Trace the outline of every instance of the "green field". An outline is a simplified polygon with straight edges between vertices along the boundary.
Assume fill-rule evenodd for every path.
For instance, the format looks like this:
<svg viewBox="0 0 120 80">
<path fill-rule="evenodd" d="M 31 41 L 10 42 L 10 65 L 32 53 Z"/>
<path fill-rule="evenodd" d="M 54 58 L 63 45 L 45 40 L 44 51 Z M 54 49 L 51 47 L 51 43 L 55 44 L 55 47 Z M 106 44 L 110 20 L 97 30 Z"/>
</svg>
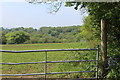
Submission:
<svg viewBox="0 0 120 80">
<path fill-rule="evenodd" d="M 54 49 L 73 49 L 84 48 L 88 48 L 87 44 L 85 43 L 45 43 L 41 44 L 21 44 L 5 45 L 1 45 L 3 50 L 33 50 Z M 45 59 L 45 52 L 40 52 L 24 53 L 7 53 L 3 52 L 2 55 L 2 62 L 7 63 L 14 63 L 31 62 L 35 62 L 44 61 Z M 44 64 L 25 64 L 23 65 L 3 65 L 2 72 L 4 74 L 17 74 L 34 73 L 42 73 L 44 72 L 43 67 L 44 69 Z M 72 64 L 64 63 L 56 63 L 54 64 L 50 63 L 46 66 L 48 66 L 47 71 L 50 72 L 61 72 L 72 71 L 76 71 L 81 70 L 80 66 L 79 67 L 75 65 L 79 65 L 81 64 L 79 63 Z M 80 58 L 76 58 L 79 54 L 79 52 L 73 52 L 75 51 L 69 52 L 71 51 L 67 52 L 64 51 L 60 52 L 48 52 L 48 61 L 53 61 L 70 60 L 76 60 Z M 67 77 L 69 76 L 70 78 L 70 75 L 63 74 L 65 75 L 52 75 L 52 77 L 61 77 L 65 76 L 63 77 Z M 51 77 L 51 75 L 47 76 L 50 77 Z M 84 68 L 86 68 L 85 65 Z M 88 62 L 87 64 L 89 64 Z M 36 77 L 35 75 L 34 77 Z M 43 77 L 42 75 L 41 77 Z"/>
</svg>

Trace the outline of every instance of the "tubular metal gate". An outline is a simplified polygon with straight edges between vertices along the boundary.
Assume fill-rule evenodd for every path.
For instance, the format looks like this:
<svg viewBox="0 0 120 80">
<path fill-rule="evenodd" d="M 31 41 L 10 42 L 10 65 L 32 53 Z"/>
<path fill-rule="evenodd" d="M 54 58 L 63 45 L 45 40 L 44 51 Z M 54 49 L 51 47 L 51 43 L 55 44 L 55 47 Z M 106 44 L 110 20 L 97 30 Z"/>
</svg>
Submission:
<svg viewBox="0 0 120 80">
<path fill-rule="evenodd" d="M 0 76 L 25 76 L 40 75 L 44 75 L 44 79 L 46 80 L 46 75 L 51 74 L 60 74 L 75 73 L 82 73 L 86 72 L 84 73 L 92 72 L 96 72 L 96 76 L 93 78 L 83 78 L 86 79 L 96 79 L 97 80 L 98 78 L 98 67 L 99 53 L 99 48 L 94 48 L 96 49 L 56 49 L 42 50 L 33 50 L 19 51 L 14 51 L 4 50 L 0 50 L 0 52 L 15 53 L 22 53 L 37 52 L 45 52 L 45 61 L 37 62 L 32 62 L 18 63 L 0 63 L 0 64 L 5 65 L 14 65 L 29 64 L 33 64 L 44 63 L 44 73 L 35 73 L 33 74 L 34 73 L 28 74 L 0 74 Z M 73 60 L 59 61 L 47 61 L 47 55 L 48 53 L 46 52 L 53 52 L 54 51 L 96 51 L 96 59 L 94 60 Z M 47 63 L 65 63 L 66 62 L 97 62 L 95 63 L 96 65 L 96 70 L 92 71 L 79 71 L 65 72 L 55 72 L 47 73 Z"/>
</svg>

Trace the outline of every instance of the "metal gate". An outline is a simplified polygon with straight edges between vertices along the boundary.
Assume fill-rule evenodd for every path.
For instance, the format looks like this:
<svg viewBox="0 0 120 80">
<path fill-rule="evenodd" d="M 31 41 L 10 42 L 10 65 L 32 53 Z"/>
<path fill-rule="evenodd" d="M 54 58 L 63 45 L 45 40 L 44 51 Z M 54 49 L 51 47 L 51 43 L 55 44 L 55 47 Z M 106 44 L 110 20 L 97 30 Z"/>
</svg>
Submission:
<svg viewBox="0 0 120 80">
<path fill-rule="evenodd" d="M 0 74 L 0 76 L 25 76 L 40 75 L 44 75 L 44 80 L 46 80 L 46 75 L 53 74 L 61 74 L 76 73 L 86 73 L 95 72 L 96 76 L 95 74 L 95 77 L 91 78 L 83 78 L 86 79 L 96 79 L 97 80 L 98 78 L 98 67 L 99 53 L 99 48 L 94 48 L 96 49 L 56 49 L 42 50 L 33 50 L 19 51 L 14 51 L 4 50 L 0 50 L 0 52 L 15 53 L 23 53 L 38 52 L 45 52 L 45 61 L 37 62 L 32 62 L 18 63 L 0 63 L 0 64 L 5 65 L 14 65 L 29 64 L 33 64 L 44 63 L 44 73 L 36 73 L 32 74 L 34 73 L 28 74 Z M 47 58 L 48 52 L 54 52 L 55 51 L 95 51 L 96 53 L 96 58 L 93 60 L 72 60 L 58 61 L 48 61 Z M 96 66 L 95 70 L 89 71 L 77 71 L 63 72 L 52 72 L 48 73 L 47 70 L 47 63 L 67 63 L 68 62 L 95 62 Z"/>
</svg>

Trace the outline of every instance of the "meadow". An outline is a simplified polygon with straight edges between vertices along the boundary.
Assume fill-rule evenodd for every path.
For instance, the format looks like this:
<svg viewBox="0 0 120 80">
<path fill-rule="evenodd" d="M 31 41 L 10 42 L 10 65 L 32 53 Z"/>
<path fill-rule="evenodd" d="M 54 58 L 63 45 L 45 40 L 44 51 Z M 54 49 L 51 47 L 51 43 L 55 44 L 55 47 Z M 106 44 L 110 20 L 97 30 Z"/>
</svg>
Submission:
<svg viewBox="0 0 120 80">
<path fill-rule="evenodd" d="M 24 50 L 35 50 L 52 49 L 77 49 L 84 48 L 88 48 L 90 47 L 86 44 L 88 43 L 43 43 L 39 44 L 18 44 L 4 45 L 0 45 L 1 48 L 2 46 L 2 50 L 19 50 L 17 51 Z M 2 55 L 2 62 L 5 63 L 16 63 L 31 62 L 35 62 L 44 61 L 45 59 L 45 52 L 40 52 L 24 53 L 7 53 L 3 52 Z M 44 64 L 27 64 L 23 65 L 3 65 L 2 68 L 2 73 L 5 74 L 18 74 L 35 73 L 42 73 L 44 72 L 43 67 L 44 69 Z M 49 52 L 48 55 L 48 61 L 53 61 L 70 60 L 74 60 L 83 59 L 82 54 L 83 56 L 82 52 L 81 55 L 80 52 L 76 52 L 72 51 L 73 52 L 67 52 L 63 51 L 61 52 Z M 47 67 L 47 72 L 59 72 L 76 71 L 81 70 L 80 65 L 84 65 L 80 63 L 56 63 L 54 64 L 50 63 L 47 65 L 48 69 Z M 46 77 L 73 77 L 73 76 L 65 74 L 61 75 L 53 75 L 52 76 L 50 75 Z M 86 66 L 82 67 L 82 69 L 89 68 Z M 34 77 L 44 77 L 42 76 L 31 76 Z M 76 78 L 78 75 L 78 73 L 76 73 L 73 75 L 77 75 Z M 79 54 L 80 55 L 82 56 L 80 58 Z M 87 63 L 87 65 L 89 64 L 91 63 Z M 89 53 L 87 52 L 86 52 L 84 53 Z"/>
</svg>

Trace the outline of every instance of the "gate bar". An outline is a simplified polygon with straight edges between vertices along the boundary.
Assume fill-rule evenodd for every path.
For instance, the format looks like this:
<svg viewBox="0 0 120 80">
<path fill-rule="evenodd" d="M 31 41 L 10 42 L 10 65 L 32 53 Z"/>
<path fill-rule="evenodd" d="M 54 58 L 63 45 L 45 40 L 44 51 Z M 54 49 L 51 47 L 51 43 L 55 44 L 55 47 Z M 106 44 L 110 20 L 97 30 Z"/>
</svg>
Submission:
<svg viewBox="0 0 120 80">
<path fill-rule="evenodd" d="M 33 74 L 0 74 L 0 76 L 26 76 L 39 75 L 45 75 L 45 73 L 35 73 Z M 77 73 L 90 72 L 98 72 L 96 71 L 74 71 L 70 72 L 58 72 L 46 73 L 47 74 L 62 74 L 73 73 Z"/>
<path fill-rule="evenodd" d="M 45 52 L 45 61 L 41 62 L 33 62 L 19 63 L 0 63 L 1 64 L 12 65 L 27 64 L 34 64 L 41 63 L 45 63 L 44 66 L 44 73 L 38 73 L 24 74 L 0 74 L 0 76 L 24 76 L 39 75 L 45 75 L 45 78 L 44 79 L 46 80 L 46 75 L 49 74 L 63 74 L 72 73 L 76 73 L 91 72 L 96 72 L 96 79 L 98 76 L 97 77 L 98 73 L 98 65 L 96 65 L 96 70 L 94 71 L 79 71 L 65 72 L 55 72 L 47 73 L 47 63 L 53 63 L 68 62 L 89 62 L 96 61 L 96 64 L 99 64 L 97 63 L 98 59 L 97 57 L 99 50 L 98 52 L 98 48 L 94 48 L 96 49 L 56 49 L 42 50 L 32 50 L 20 51 L 16 51 L 4 50 L 0 50 L 0 52 L 16 53 L 20 53 L 35 52 Z M 97 51 L 96 58 L 96 60 L 76 60 L 72 61 L 74 60 L 62 61 L 47 61 L 47 52 L 49 52 L 50 50 L 51 52 L 54 51 Z"/>
<path fill-rule="evenodd" d="M 98 48 L 96 55 L 96 61 L 97 59 L 96 64 L 96 72 L 97 70 L 96 75 L 97 80 L 98 80 L 98 67 L 99 55 L 99 44 L 98 46 L 97 50 Z"/>
<path fill-rule="evenodd" d="M 16 51 L 4 50 L 0 50 L 0 52 L 4 52 L 13 53 L 21 53 L 34 52 L 43 52 L 56 51 L 97 51 L 99 49 L 49 49 L 47 50 L 30 50 L 20 51 Z"/>
<path fill-rule="evenodd" d="M 97 60 L 68 60 L 66 61 L 48 61 L 36 62 L 32 62 L 20 63 L 0 63 L 0 64 L 9 65 L 15 65 L 28 64 L 33 64 L 46 63 L 59 63 L 72 62 L 90 62 L 99 61 Z"/>
<path fill-rule="evenodd" d="M 44 80 L 46 80 L 47 68 L 47 50 L 45 53 L 45 61 L 44 68 L 44 72 L 45 76 L 44 74 Z"/>
</svg>

